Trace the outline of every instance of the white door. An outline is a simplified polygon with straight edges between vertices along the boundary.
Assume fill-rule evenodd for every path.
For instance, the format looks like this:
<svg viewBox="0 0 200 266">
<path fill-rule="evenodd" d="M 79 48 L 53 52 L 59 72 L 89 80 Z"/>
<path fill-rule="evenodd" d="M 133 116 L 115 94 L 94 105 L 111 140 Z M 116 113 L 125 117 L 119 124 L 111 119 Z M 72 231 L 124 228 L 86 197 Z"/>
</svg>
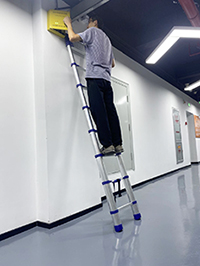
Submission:
<svg viewBox="0 0 200 266">
<path fill-rule="evenodd" d="M 186 110 L 187 120 L 188 126 L 187 124 L 188 132 L 189 142 L 190 150 L 190 154 L 191 162 L 197 162 L 197 152 L 196 143 L 195 130 L 194 119 L 194 115 L 191 113 L 187 111 Z"/>
<path fill-rule="evenodd" d="M 129 89 L 129 85 L 113 77 L 111 81 L 114 94 L 114 100 L 115 104 L 118 114 L 120 122 L 121 127 L 124 152 L 122 155 L 126 169 L 127 170 L 133 169 L 134 167 L 133 156 L 133 146 L 131 130 L 130 108 L 129 99 L 129 95 L 128 91 Z M 109 157 L 103 157 L 105 158 L 104 162 L 105 162 L 106 169 L 108 174 L 119 172 L 119 168 L 118 166 L 117 159 L 113 156 Z"/>
</svg>

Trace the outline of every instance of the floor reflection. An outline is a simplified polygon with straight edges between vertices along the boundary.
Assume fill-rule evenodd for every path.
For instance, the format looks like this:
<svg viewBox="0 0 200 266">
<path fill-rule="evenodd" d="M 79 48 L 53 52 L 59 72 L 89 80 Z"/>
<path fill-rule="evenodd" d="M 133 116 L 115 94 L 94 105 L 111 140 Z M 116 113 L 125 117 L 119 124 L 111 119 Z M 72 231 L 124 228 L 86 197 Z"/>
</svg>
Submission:
<svg viewBox="0 0 200 266">
<path fill-rule="evenodd" d="M 113 255 L 112 266 L 117 266 L 122 265 L 131 266 L 133 265 L 142 266 L 142 259 L 140 255 L 139 240 L 139 235 L 141 223 L 141 221 L 135 221 L 134 223 L 134 227 L 133 229 L 128 236 L 124 237 L 123 232 L 119 234 L 115 234 L 116 240 L 115 246 L 113 247 L 114 253 Z"/>
</svg>

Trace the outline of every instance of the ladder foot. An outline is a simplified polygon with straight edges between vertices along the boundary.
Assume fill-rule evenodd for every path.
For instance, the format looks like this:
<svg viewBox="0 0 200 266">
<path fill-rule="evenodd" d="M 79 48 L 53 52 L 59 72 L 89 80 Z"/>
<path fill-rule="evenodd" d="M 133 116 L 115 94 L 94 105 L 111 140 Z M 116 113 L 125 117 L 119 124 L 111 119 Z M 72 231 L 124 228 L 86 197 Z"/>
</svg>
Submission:
<svg viewBox="0 0 200 266">
<path fill-rule="evenodd" d="M 122 224 L 118 224 L 120 225 L 114 226 L 116 232 L 122 232 L 123 231 L 123 227 Z"/>
<path fill-rule="evenodd" d="M 137 214 L 135 214 L 133 215 L 135 220 L 140 220 L 141 218 L 141 214 L 139 213 Z"/>
</svg>

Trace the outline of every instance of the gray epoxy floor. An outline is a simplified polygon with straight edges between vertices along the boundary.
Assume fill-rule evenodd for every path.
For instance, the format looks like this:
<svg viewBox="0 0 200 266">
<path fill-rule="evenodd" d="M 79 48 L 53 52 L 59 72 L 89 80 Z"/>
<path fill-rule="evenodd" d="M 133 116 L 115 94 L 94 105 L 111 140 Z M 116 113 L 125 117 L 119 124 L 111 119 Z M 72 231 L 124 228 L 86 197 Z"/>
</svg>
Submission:
<svg viewBox="0 0 200 266">
<path fill-rule="evenodd" d="M 39 228 L 35 228 L 19 235 L 0 242 L 0 265 L 5 266 L 87 266 L 178 266 L 200 266 L 200 165 L 191 165 L 193 166 L 168 175 L 155 181 L 142 186 L 133 191 L 139 205 L 142 216 L 142 222 L 135 222 L 132 218 L 132 214 L 129 208 L 121 210 L 120 215 L 124 229 L 122 233 L 115 233 L 111 219 L 108 213 L 108 207 L 105 201 L 103 208 L 69 223 L 58 227 L 51 230 Z M 119 198 L 120 205 L 126 203 L 126 195 Z"/>
</svg>

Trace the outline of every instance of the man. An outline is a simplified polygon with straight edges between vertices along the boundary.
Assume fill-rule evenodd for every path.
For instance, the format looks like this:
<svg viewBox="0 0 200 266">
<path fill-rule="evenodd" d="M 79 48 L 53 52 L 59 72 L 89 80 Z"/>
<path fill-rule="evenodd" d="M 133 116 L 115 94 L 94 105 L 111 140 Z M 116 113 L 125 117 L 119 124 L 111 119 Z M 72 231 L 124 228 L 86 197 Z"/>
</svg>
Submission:
<svg viewBox="0 0 200 266">
<path fill-rule="evenodd" d="M 110 41 L 106 34 L 99 28 L 99 19 L 94 16 L 89 18 L 89 22 L 87 28 L 84 32 L 76 34 L 73 30 L 70 17 L 65 17 L 63 21 L 68 28 L 68 34 L 70 42 L 83 42 L 86 46 L 86 77 L 89 102 L 91 113 L 97 127 L 97 129 L 99 140 L 102 145 L 101 152 L 104 155 L 108 155 L 123 152 L 121 132 L 118 116 L 113 101 L 113 93 L 110 81 L 111 72 L 111 68 L 115 66 L 115 64 Z"/>
</svg>

